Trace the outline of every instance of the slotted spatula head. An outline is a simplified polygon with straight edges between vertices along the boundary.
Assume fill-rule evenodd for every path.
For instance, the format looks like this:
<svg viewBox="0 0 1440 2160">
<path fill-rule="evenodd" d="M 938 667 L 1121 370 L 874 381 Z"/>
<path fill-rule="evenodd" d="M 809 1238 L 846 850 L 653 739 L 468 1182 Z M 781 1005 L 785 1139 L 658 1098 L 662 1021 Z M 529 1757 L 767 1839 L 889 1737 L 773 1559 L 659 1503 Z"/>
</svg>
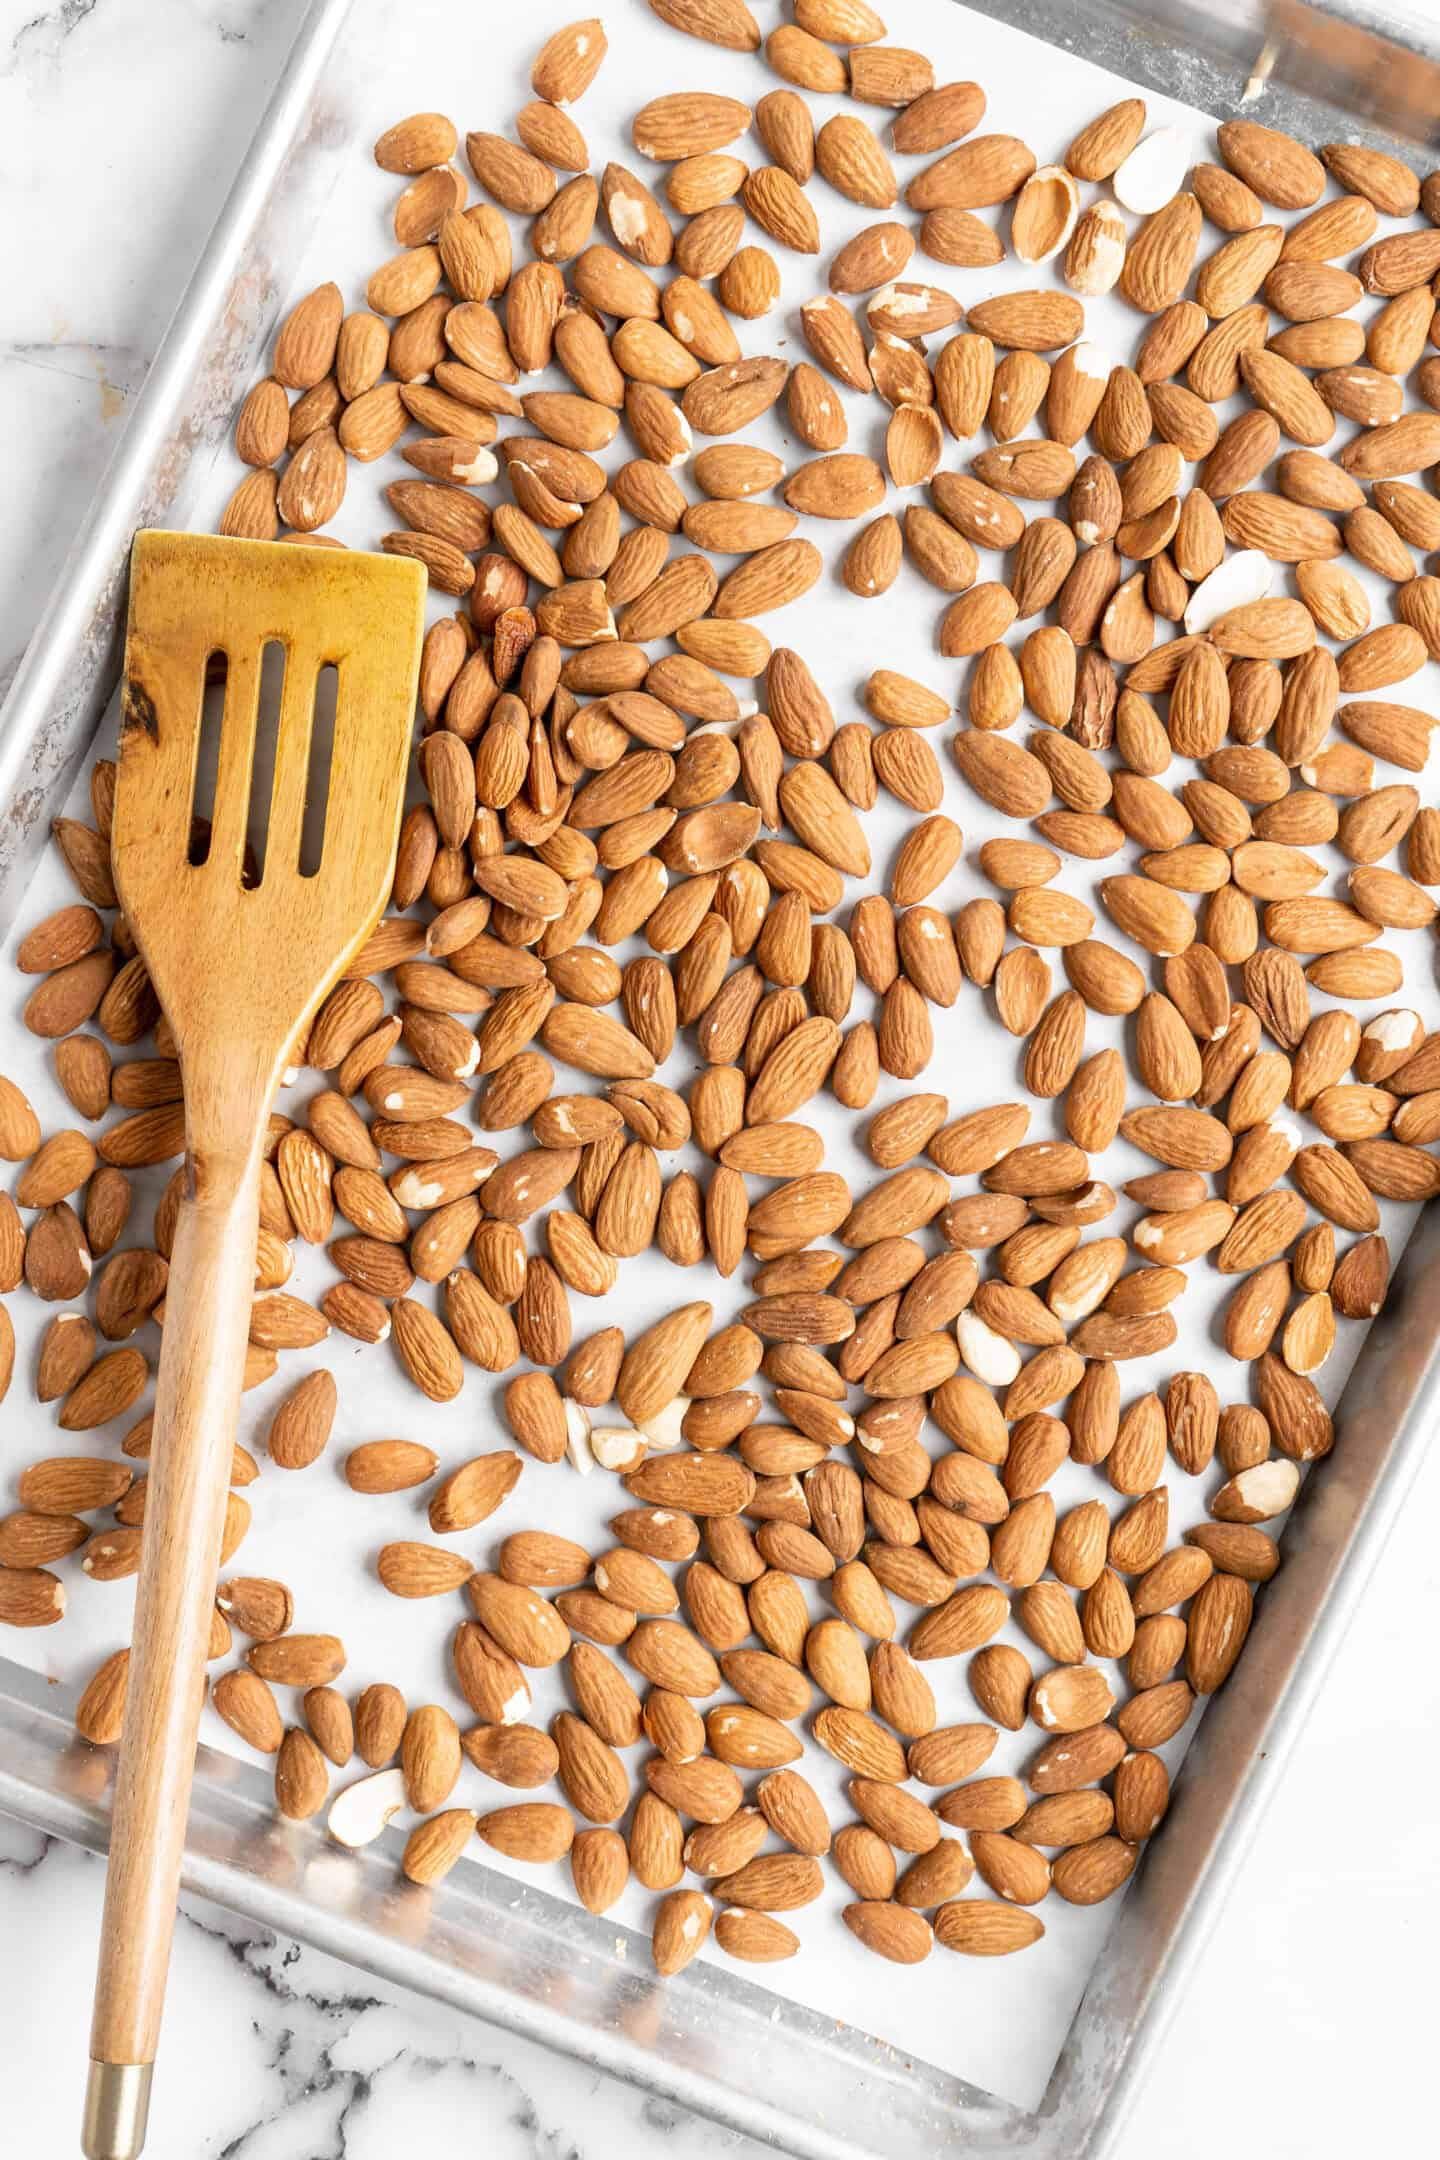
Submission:
<svg viewBox="0 0 1440 2160">
<path fill-rule="evenodd" d="M 340 550 L 144 530 L 134 540 L 112 853 L 118 897 L 179 1045 L 182 1065 L 222 1042 L 258 1085 L 274 1087 L 288 1047 L 373 926 L 389 894 L 412 736 L 426 578 L 416 562 Z M 253 795 L 269 782 L 256 760 L 263 652 L 272 644 L 283 650 L 284 674 L 276 739 L 262 864 L 246 859 Z M 325 668 L 336 669 L 333 745 L 318 866 L 302 865 L 317 688 Z M 206 677 L 217 656 L 224 656 L 225 690 L 208 844 L 196 844 L 194 824 Z"/>
</svg>

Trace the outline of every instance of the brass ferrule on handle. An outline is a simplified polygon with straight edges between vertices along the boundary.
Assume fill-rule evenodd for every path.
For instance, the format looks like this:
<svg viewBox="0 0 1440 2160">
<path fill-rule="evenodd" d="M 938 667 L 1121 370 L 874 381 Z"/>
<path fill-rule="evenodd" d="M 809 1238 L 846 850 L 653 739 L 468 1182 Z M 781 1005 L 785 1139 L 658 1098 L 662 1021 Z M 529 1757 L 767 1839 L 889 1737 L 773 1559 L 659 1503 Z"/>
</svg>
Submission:
<svg viewBox="0 0 1440 2160">
<path fill-rule="evenodd" d="M 153 2064 L 111 2064 L 91 2059 L 89 2066 L 81 2138 L 85 2160 L 135 2160 L 145 2143 Z"/>
</svg>

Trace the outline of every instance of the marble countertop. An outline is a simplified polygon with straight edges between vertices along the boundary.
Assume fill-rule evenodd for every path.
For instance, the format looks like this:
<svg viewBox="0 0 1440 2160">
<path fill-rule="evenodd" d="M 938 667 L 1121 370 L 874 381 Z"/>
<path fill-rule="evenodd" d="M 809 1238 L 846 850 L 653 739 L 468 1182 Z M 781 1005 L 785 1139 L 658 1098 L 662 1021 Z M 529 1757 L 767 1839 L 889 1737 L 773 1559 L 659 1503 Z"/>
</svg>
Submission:
<svg viewBox="0 0 1440 2160">
<path fill-rule="evenodd" d="M 1361 1616 L 1342 1651 L 1120 2143 L 1124 2160 L 1200 2160 L 1224 2141 L 1240 2160 L 1407 2148 L 1430 2111 L 1420 2065 L 1432 2040 L 1433 1930 L 1440 1926 L 1440 1727 L 1429 1621 L 1440 1605 L 1440 1458 L 1428 1464 Z M 300 10 L 291 0 L 0 0 L 0 166 L 7 212 L 0 229 L 0 402 L 6 415 L 7 523 L 0 535 L 0 692 L 4 691 L 277 72 Z M 156 2160 L 385 2160 L 401 2146 L 445 2160 L 483 2145 L 489 2160 L 716 2154 L 747 2142 L 543 2050 L 414 1998 L 374 1991 L 364 1976 L 195 1900 L 185 1901 L 148 2147 Z M 96 1859 L 0 1819 L 0 2003 L 5 2004 L 2 2149 L 50 2157 L 74 2150 L 103 1870 Z"/>
</svg>

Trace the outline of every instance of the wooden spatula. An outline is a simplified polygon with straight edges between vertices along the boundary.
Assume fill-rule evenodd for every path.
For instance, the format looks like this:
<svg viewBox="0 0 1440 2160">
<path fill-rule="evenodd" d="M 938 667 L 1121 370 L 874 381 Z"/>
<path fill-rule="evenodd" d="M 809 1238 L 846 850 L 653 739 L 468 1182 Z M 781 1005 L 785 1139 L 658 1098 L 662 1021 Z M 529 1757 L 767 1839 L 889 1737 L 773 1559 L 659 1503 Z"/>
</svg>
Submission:
<svg viewBox="0 0 1440 2160">
<path fill-rule="evenodd" d="M 128 2160 L 141 2149 L 171 1944 L 219 1555 L 254 1289 L 260 1172 L 268 1113 L 290 1047 L 374 925 L 390 891 L 413 725 L 426 581 L 418 563 L 344 551 L 143 531 L 134 543 L 112 850 L 117 895 L 178 1043 L 187 1117 L 186 1185 L 171 1256 L 126 1707 L 115 1794 L 82 2146 L 92 2160 Z M 302 864 L 318 678 L 328 665 L 337 670 L 333 745 L 318 867 L 308 876 Z M 225 657 L 226 687 L 209 834 L 192 825 L 207 666 Z M 271 785 L 256 757 L 263 648 L 283 647 L 284 673 Z M 269 807 L 261 863 L 247 847 L 253 776 Z"/>
</svg>

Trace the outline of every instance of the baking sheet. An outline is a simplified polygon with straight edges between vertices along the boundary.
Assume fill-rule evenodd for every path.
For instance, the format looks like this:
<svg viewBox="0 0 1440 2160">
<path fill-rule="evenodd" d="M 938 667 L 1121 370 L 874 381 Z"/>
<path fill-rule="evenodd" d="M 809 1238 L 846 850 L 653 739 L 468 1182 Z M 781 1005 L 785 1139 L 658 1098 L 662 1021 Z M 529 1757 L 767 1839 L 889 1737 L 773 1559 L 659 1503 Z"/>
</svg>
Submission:
<svg viewBox="0 0 1440 2160">
<path fill-rule="evenodd" d="M 295 1589 L 297 1628 L 334 1628 L 348 1644 L 347 1689 L 390 1678 L 414 1701 L 458 1702 L 447 1675 L 446 1644 L 461 1601 L 408 1605 L 388 1597 L 373 1579 L 373 1555 L 389 1538 L 429 1535 L 420 1498 L 361 1499 L 344 1488 L 339 1465 L 351 1445 L 390 1433 L 425 1438 L 447 1467 L 509 1439 L 496 1411 L 501 1384 L 471 1372 L 460 1400 L 439 1410 L 418 1398 L 389 1355 L 336 1338 L 317 1353 L 291 1354 L 276 1382 L 246 1399 L 241 1433 L 257 1450 L 272 1406 L 312 1364 L 330 1364 L 341 1384 L 341 1408 L 328 1454 L 307 1473 L 271 1469 L 248 1491 L 256 1521 L 231 1570 L 281 1575 Z M 947 1958 L 912 1973 L 876 1964 L 837 1923 L 843 1888 L 833 1877 L 823 1901 L 795 1918 L 806 1952 L 768 1977 L 787 1995 L 1029 2107 L 1037 2102 L 1115 1907 L 1084 1911 L 1045 1901 L 1046 1943 L 1018 1959 L 982 1964 Z M 445 104 L 461 127 L 503 128 L 526 97 L 532 51 L 572 10 L 553 1 L 529 11 L 514 50 L 496 57 L 479 38 L 457 52 L 453 11 L 426 2 L 397 22 L 362 0 L 346 38 L 351 64 L 364 52 L 367 87 L 355 154 L 292 291 L 333 275 L 356 306 L 368 271 L 393 248 L 387 214 L 399 184 L 369 163 L 367 143 L 402 112 Z M 908 4 L 887 10 L 891 39 L 931 53 L 939 79 L 973 75 L 988 91 L 986 129 L 1022 133 L 1044 162 L 1127 85 L 994 23 L 954 8 Z M 841 721 L 858 715 L 857 689 L 873 666 L 900 666 L 963 704 L 966 666 L 937 658 L 934 633 L 945 601 L 908 569 L 879 605 L 857 602 L 832 575 L 852 528 L 810 525 L 833 571 L 808 597 L 763 626 L 809 658 Z M 576 111 L 597 171 L 610 156 L 660 178 L 628 145 L 628 118 L 652 95 L 699 86 L 755 99 L 775 83 L 755 62 L 669 33 L 635 0 L 606 21 L 612 49 L 597 83 Z M 953 1112 L 1022 1095 L 1020 1049 L 969 987 L 951 1013 L 935 1011 L 936 1054 L 927 1073 L 906 1087 L 886 1078 L 873 1108 L 917 1087 L 945 1088 Z M 544 1524 L 599 1548 L 605 1517 L 626 1501 L 611 1479 L 530 1464 L 501 1516 L 457 1543 L 483 1565 L 506 1530 Z M 128 1633 L 131 1586 L 90 1584 L 70 1565 L 71 1611 L 62 1629 L 13 1638 L 6 1648 L 60 1678 L 80 1678 Z M 684 1299 L 712 1296 L 718 1325 L 746 1299 L 743 1276 L 721 1285 L 704 1268 L 682 1276 L 653 1254 L 628 1262 L 610 1300 L 573 1302 L 577 1335 L 613 1321 L 632 1331 Z M 780 310 L 739 332 L 745 350 L 803 357 L 796 309 L 823 285 L 829 254 L 873 217 L 814 182 L 825 242 L 819 261 L 774 253 L 786 280 Z M 1178 1311 L 1182 1334 L 1170 1354 L 1124 1373 L 1126 1401 L 1189 1364 L 1210 1370 L 1225 1400 L 1244 1382 L 1218 1346 L 1214 1318 L 1230 1284 L 1202 1265 Z M 74 1445 L 25 1394 L 46 1309 L 17 1297 L 18 1379 L 4 1408 L 7 1482 L 33 1455 Z M 952 910 L 990 887 L 975 866 L 980 842 L 1009 827 L 961 785 L 944 753 L 948 727 L 931 734 L 947 776 L 947 808 L 966 831 L 965 861 L 934 900 Z M 7 968 L 0 993 L 16 1027 L 6 1066 L 30 1093 L 47 1129 L 74 1120 L 50 1077 L 45 1050 L 17 1028 L 23 989 Z M 408 470 L 395 456 L 372 468 L 353 467 L 338 534 L 364 545 L 393 523 L 380 490 Z M 855 1141 L 865 1122 L 822 1097 L 805 1114 L 825 1131 L 829 1161 L 861 1192 L 876 1175 Z M 210 526 L 241 469 L 227 452 L 195 478 L 174 522 Z M 1131 357 L 1144 324 L 1118 302 L 1089 302 L 1087 332 L 1117 360 Z M 1048 271 L 955 272 L 914 260 L 968 305 L 994 291 L 1051 279 Z M 883 798 L 866 822 L 880 882 L 911 816 Z M 977 1715 L 959 1661 L 928 1667 L 944 1722 Z M 882 456 L 885 409 L 840 391 L 853 425 L 849 447 Z M 1406 959 L 1406 997 L 1428 1006 L 1429 939 L 1391 937 Z M 37 879 L 16 934 L 70 894 L 54 858 Z M 805 1762 L 837 1824 L 848 1817 L 839 1768 L 814 1749 Z M 1123 1506 L 1091 1473 L 1067 1466 L 1051 1484 L 1060 1509 L 1097 1493 Z M 1172 1532 L 1204 1514 L 1200 1488 L 1172 1474 Z M 1359 1329 L 1347 1322 L 1324 1378 L 1332 1400 L 1358 1344 Z M 332 1273 L 322 1257 L 301 1251 L 293 1288 L 317 1296 Z M 774 414 L 750 433 L 796 463 L 806 456 Z M 1194 125 L 1197 157 L 1208 154 L 1209 122 L 1155 98 L 1150 117 Z M 989 1769 L 1019 1769 L 1037 1739 L 1003 1734 Z M 456 1797 L 481 1808 L 509 1797 L 468 1769 Z M 1116 1187 L 1142 1160 L 1119 1145 L 1098 1166 Z M 537 1723 L 564 1700 L 554 1674 L 536 1676 Z M 614 1916 L 642 1926 L 654 1899 L 632 1889 Z M 1087 866 L 1067 861 L 1057 883 L 1089 898 Z M 1088 1017 L 1087 1051 L 1120 1037 L 1114 1025 Z M 1396 694 L 1423 705 L 1433 694 L 1433 668 Z M 1035 1105 L 1031 1138 L 1062 1129 L 1052 1106 Z M 320 1083 L 309 1074 L 282 1106 L 294 1110 Z M 206 1739 L 229 1747 L 234 1737 L 208 1712 Z M 1398 1250 L 1405 1212 L 1386 1208 L 1386 1229 Z M 679 1085 L 690 1068 L 681 1052 L 664 1076 Z M 568 1871 L 545 1870 L 546 1886 L 564 1892 Z M 1109 1228 L 1126 1226 L 1137 1211 L 1124 1202 Z M 689 1149 L 664 1166 L 702 1168 Z M 842 102 L 813 99 L 817 123 Z M 896 160 L 903 182 L 921 161 Z M 148 1201 L 134 1218 L 149 1231 Z"/>
</svg>

